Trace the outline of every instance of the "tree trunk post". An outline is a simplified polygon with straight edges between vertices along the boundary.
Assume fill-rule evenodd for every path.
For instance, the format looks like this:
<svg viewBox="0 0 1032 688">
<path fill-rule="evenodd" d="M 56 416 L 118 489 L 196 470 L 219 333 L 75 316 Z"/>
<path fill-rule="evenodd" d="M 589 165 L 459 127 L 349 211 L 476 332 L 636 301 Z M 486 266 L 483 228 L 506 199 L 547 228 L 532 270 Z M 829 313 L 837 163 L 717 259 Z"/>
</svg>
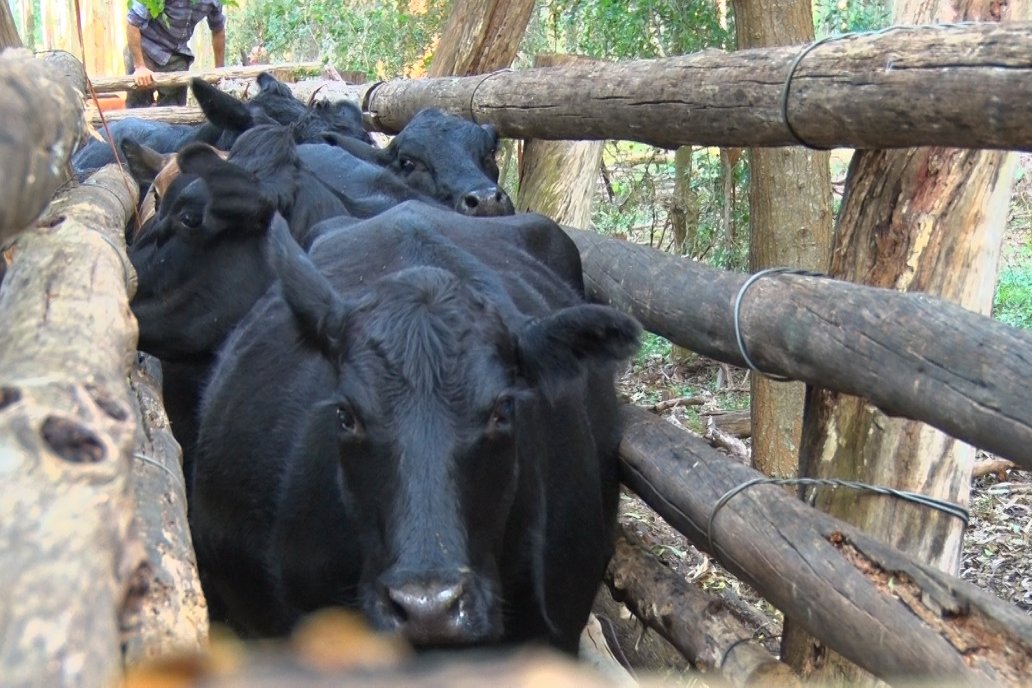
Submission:
<svg viewBox="0 0 1032 688">
<path fill-rule="evenodd" d="M 526 141 L 521 162 L 519 191 L 515 205 L 518 212 L 538 212 L 562 224 L 582 228 L 591 228 L 591 209 L 604 141 L 550 141 L 531 139 Z M 593 62 L 589 58 L 573 55 L 536 55 L 534 67 L 544 67 Z"/>
<path fill-rule="evenodd" d="M 791 267 L 822 271 L 827 267 L 831 243 L 831 191 L 829 153 L 797 147 L 775 149 L 751 148 L 749 152 L 750 166 L 750 269 L 755 272 L 770 267 Z M 797 474 L 805 388 L 803 384 L 775 382 L 761 375 L 751 375 L 751 405 L 754 463 L 759 470 L 774 477 L 791 477 Z M 738 49 L 788 45 L 813 41 L 814 34 L 810 2 L 795 0 L 737 0 L 734 4 Z"/>
<path fill-rule="evenodd" d="M 514 59 L 535 5 L 534 0 L 454 0 L 428 71 L 429 77 L 462 76 L 485 74 L 509 67 Z"/>
<path fill-rule="evenodd" d="M 1003 152 L 934 148 L 918 148 L 895 151 L 879 150 L 857 151 L 850 167 L 831 266 L 832 276 L 875 286 L 933 294 L 985 315 L 990 312 L 1012 181 L 1013 155 Z M 968 504 L 975 449 L 920 422 L 888 417 L 862 399 L 813 386 L 808 393 L 802 468 L 807 476 L 849 480 L 915 492 L 962 505 Z M 816 506 L 865 530 L 869 534 L 925 563 L 952 574 L 958 572 L 964 525 L 955 516 L 893 498 L 877 497 L 849 490 L 810 488 Z M 870 675 L 802 633 L 790 620 L 786 622 L 784 653 L 807 680 L 868 686 L 876 682 Z M 960 5 L 903 3 L 896 6 L 895 22 L 909 23 L 1001 20 L 999 4 L 975 0 Z M 1024 11 L 1024 3 L 1006 5 L 1011 18 Z"/>
</svg>

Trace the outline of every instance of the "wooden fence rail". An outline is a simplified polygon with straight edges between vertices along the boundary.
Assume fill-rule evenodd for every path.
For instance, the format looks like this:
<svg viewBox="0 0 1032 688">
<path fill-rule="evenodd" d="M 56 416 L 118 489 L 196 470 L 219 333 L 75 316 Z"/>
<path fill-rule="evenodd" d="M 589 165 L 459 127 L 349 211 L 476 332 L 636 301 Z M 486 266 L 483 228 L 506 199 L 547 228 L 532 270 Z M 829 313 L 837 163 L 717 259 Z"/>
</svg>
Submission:
<svg viewBox="0 0 1032 688">
<path fill-rule="evenodd" d="M 831 648 L 885 681 L 942 679 L 949 685 L 1024 685 L 1032 665 L 1032 619 L 984 590 L 914 561 L 905 554 L 872 540 L 857 528 L 818 511 L 773 485 L 758 485 L 739 493 L 717 510 L 724 496 L 736 487 L 766 476 L 711 449 L 704 441 L 643 410 L 627 406 L 621 452 L 621 479 L 697 547 L 710 552 L 721 564 L 753 585 L 763 596 Z"/>
<path fill-rule="evenodd" d="M 921 420 L 957 438 L 997 454 L 1029 469 L 1032 463 L 1032 334 L 932 297 L 864 286 L 828 278 L 776 275 L 756 280 L 742 297 L 739 324 L 749 354 L 761 370 L 869 399 L 886 413 Z M 719 361 L 746 366 L 735 338 L 734 303 L 748 276 L 716 269 L 650 248 L 581 230 L 567 229 L 581 251 L 589 297 L 635 315 L 646 329 Z"/>
<path fill-rule="evenodd" d="M 747 147 L 799 145 L 802 141 L 818 147 L 890 148 L 936 145 L 969 148 L 1032 150 L 1032 127 L 1027 126 L 1026 105 L 1032 98 L 1032 23 L 900 27 L 896 30 L 844 37 L 817 45 L 744 50 L 728 53 L 712 50 L 681 57 L 498 72 L 484 76 L 431 78 L 349 86 L 339 81 L 304 81 L 290 86 L 299 99 L 351 100 L 364 108 L 371 128 L 395 134 L 423 107 L 437 107 L 479 122 L 494 124 L 504 137 L 562 140 L 628 139 L 667 148 L 688 145 Z M 199 117 L 198 110 L 167 116 Z"/>
</svg>

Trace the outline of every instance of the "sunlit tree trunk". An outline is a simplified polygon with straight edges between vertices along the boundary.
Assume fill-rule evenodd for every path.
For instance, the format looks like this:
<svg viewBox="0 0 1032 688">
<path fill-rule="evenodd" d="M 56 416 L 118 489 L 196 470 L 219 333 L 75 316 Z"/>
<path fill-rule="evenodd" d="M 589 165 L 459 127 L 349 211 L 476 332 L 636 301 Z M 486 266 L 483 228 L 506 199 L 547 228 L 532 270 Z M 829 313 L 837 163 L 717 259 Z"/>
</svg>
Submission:
<svg viewBox="0 0 1032 688">
<path fill-rule="evenodd" d="M 8 0 L 0 0 L 0 49 L 11 47 L 23 47 L 23 42 L 19 36 Z"/>
<path fill-rule="evenodd" d="M 754 271 L 773 266 L 780 266 L 824 270 L 827 266 L 831 236 L 831 189 L 828 153 L 794 147 L 750 150 L 750 269 Z M 752 376 L 752 404 L 753 460 L 757 468 L 767 474 L 781 477 L 796 475 L 805 387 L 799 383 L 777 383 L 758 376 Z M 810 3 L 802 0 L 736 0 L 733 4 L 739 49 L 807 43 L 814 37 Z"/>
<path fill-rule="evenodd" d="M 452 7 L 428 71 L 429 77 L 448 76 L 465 76 L 488 73 L 509 67 L 514 59 L 534 8 L 534 0 L 454 0 Z"/>
<path fill-rule="evenodd" d="M 555 141 L 532 139 L 526 141 L 520 165 L 520 183 L 516 206 L 517 211 L 531 211 L 543 214 L 562 224 L 582 228 L 591 227 L 591 211 L 594 189 L 598 176 L 604 141 Z M 535 56 L 534 67 L 545 67 L 591 61 L 587 58 L 574 55 L 551 54 Z"/>
<path fill-rule="evenodd" d="M 830 273 L 835 277 L 887 288 L 933 294 L 985 314 L 990 312 L 1002 238 L 1006 220 L 1014 162 L 1010 153 L 940 148 L 858 151 L 851 165 L 837 231 Z M 809 391 L 802 458 L 804 473 L 817 477 L 840 478 L 912 491 L 960 504 L 968 503 L 975 449 L 918 422 L 889 417 L 859 398 L 815 388 Z M 925 562 L 951 573 L 958 572 L 964 525 L 954 516 L 892 498 L 873 496 L 843 489 L 819 489 L 813 497 L 817 506 Z M 829 684 L 870 684 L 875 680 L 788 623 L 783 652 L 806 679 Z M 1000 4 L 983 0 L 929 3 L 906 0 L 896 5 L 894 21 L 909 24 L 999 19 Z M 1010 18 L 1016 18 L 1025 3 L 1005 5 Z"/>
</svg>

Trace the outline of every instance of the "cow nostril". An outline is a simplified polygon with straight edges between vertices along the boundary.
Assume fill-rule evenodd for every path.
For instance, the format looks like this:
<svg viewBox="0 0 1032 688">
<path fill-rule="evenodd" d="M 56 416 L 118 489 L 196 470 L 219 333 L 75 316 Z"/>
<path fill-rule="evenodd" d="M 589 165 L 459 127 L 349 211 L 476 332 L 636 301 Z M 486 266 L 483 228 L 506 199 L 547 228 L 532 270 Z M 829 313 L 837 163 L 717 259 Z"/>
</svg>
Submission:
<svg viewBox="0 0 1032 688">
<path fill-rule="evenodd" d="M 476 209 L 480 202 L 480 200 L 475 193 L 471 193 L 464 196 L 463 201 L 463 205 L 466 209 L 471 210 Z"/>
<path fill-rule="evenodd" d="M 460 582 L 453 584 L 407 584 L 399 587 L 387 589 L 387 595 L 392 612 L 397 620 L 405 625 L 418 624 L 438 625 L 452 623 L 462 611 L 460 602 L 464 592 L 464 585 Z"/>
</svg>

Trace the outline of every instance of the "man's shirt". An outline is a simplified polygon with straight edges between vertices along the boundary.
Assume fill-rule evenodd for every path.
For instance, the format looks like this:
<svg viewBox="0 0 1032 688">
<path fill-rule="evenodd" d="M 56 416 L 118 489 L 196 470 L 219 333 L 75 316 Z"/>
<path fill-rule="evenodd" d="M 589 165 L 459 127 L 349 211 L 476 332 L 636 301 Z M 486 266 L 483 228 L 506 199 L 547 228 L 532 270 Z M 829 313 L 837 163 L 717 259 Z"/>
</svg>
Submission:
<svg viewBox="0 0 1032 688">
<path fill-rule="evenodd" d="M 165 0 L 164 12 L 158 18 L 152 18 L 144 5 L 134 1 L 128 12 L 128 23 L 140 29 L 142 48 L 145 54 L 160 65 L 165 65 L 173 53 L 194 57 L 188 45 L 196 25 L 205 18 L 212 33 L 224 29 L 226 20 L 221 3 L 217 0 Z"/>
</svg>

